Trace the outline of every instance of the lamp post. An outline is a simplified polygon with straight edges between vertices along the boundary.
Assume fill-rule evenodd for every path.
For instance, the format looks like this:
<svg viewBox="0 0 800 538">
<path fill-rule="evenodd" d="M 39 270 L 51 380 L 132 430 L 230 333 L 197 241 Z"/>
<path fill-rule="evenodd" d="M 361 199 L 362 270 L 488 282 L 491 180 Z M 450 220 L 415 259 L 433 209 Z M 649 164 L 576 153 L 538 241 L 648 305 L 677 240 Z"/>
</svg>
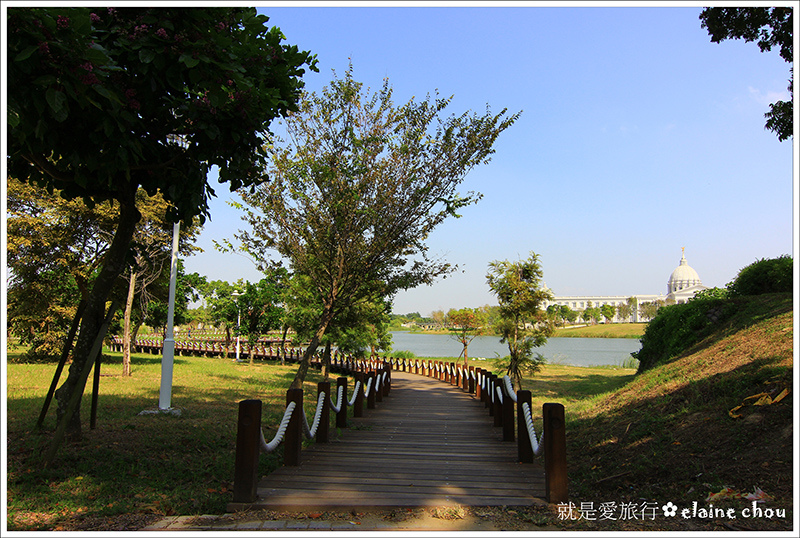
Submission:
<svg viewBox="0 0 800 538">
<path fill-rule="evenodd" d="M 171 269 L 170 276 L 167 329 L 164 341 L 163 350 L 163 355 L 161 365 L 161 379 L 159 399 L 159 409 L 163 411 L 169 410 L 171 406 L 171 398 L 175 342 L 173 333 L 175 296 L 180 224 L 176 222 L 173 227 Z"/>
<path fill-rule="evenodd" d="M 180 222 L 175 222 L 173 228 L 170 279 L 168 302 L 168 311 L 167 330 L 164 341 L 161 368 L 161 378 L 159 398 L 159 411 L 169 411 L 171 407 L 171 399 L 175 342 L 173 332 L 175 295 L 177 274 Z M 178 135 L 167 135 L 167 144 L 176 144 L 185 150 L 189 145 L 185 137 Z"/>
<path fill-rule="evenodd" d="M 235 299 L 237 306 L 237 313 L 236 350 L 236 357 L 235 361 L 238 362 L 240 361 L 240 305 L 238 300 L 241 295 L 238 290 L 234 290 L 231 295 Z"/>
</svg>

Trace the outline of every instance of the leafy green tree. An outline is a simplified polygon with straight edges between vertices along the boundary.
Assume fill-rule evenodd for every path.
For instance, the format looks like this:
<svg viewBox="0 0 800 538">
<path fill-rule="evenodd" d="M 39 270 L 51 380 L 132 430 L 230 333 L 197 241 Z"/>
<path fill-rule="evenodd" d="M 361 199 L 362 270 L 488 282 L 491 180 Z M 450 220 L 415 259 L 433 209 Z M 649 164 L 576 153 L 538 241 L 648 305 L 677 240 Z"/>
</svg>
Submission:
<svg viewBox="0 0 800 538">
<path fill-rule="evenodd" d="M 700 13 L 701 27 L 708 30 L 712 42 L 719 43 L 727 39 L 743 39 L 747 42 L 756 41 L 762 52 L 769 51 L 774 47 L 778 47 L 782 58 L 791 64 L 793 60 L 793 7 L 714 7 L 705 9 Z M 775 133 L 781 142 L 793 136 L 793 107 L 791 98 L 787 101 L 778 101 L 770 105 L 770 111 L 764 115 L 767 120 L 765 128 Z M 788 89 L 793 98 L 793 70 L 791 67 Z"/>
<path fill-rule="evenodd" d="M 231 328 L 236 328 L 240 318 L 241 313 L 234 292 L 241 293 L 237 290 L 244 287 L 244 282 L 241 278 L 236 284 L 231 284 L 225 281 L 219 280 L 207 282 L 201 291 L 201 295 L 208 308 L 209 317 L 211 321 L 215 326 L 224 328 L 226 337 L 225 340 L 225 358 L 229 352 L 231 341 Z"/>
<path fill-rule="evenodd" d="M 461 309 L 451 309 L 447 315 L 450 336 L 462 344 L 462 349 L 459 358 L 463 356 L 465 365 L 468 363 L 468 346 L 475 338 L 483 333 L 484 329 L 485 320 L 480 309 L 463 308 Z"/>
<path fill-rule="evenodd" d="M 507 343 L 509 351 L 509 363 L 506 372 L 512 379 L 516 388 L 521 388 L 524 372 L 534 373 L 539 370 L 544 360 L 540 353 L 533 357 L 533 349 L 544 345 L 549 337 L 554 334 L 553 324 L 547 321 L 542 305 L 553 298 L 552 293 L 541 284 L 543 274 L 538 255 L 531 251 L 528 259 L 516 262 L 502 261 L 490 262 L 487 282 L 492 293 L 496 295 L 499 303 L 501 319 L 497 327 L 502 337 L 500 342 Z"/>
<path fill-rule="evenodd" d="M 29 360 L 42 360 L 59 356 L 65 346 L 69 346 L 68 333 L 82 301 L 87 301 L 91 281 L 97 270 L 112 238 L 116 213 L 110 203 L 99 204 L 90 210 L 81 200 L 64 200 L 57 191 L 49 193 L 8 177 L 7 181 L 6 246 L 8 269 L 8 323 L 11 333 L 21 338 L 21 343 L 31 346 L 27 354 Z"/>
<path fill-rule="evenodd" d="M 337 77 L 319 94 L 306 94 L 301 110 L 286 119 L 288 142 L 269 145 L 271 181 L 244 195 L 244 218 L 251 228 L 237 236 L 252 257 L 262 259 L 266 250 L 275 250 L 290 263 L 292 272 L 309 277 L 322 305 L 316 327 L 291 387 L 301 387 L 311 359 L 331 322 L 341 311 L 375 296 L 375 285 L 385 297 L 393 297 L 396 291 L 430 283 L 453 270 L 446 262 L 428 257 L 425 238 L 448 217 L 457 216 L 458 210 L 477 201 L 480 196 L 473 193 L 462 196 L 455 190 L 472 168 L 488 161 L 495 139 L 518 118 L 518 113 L 506 118 L 506 113 L 441 117 L 451 100 L 436 98 L 395 106 L 388 81 L 370 97 L 354 79 L 351 66 L 342 79 Z"/>
<path fill-rule="evenodd" d="M 630 303 L 630 298 L 624 303 L 618 304 L 616 308 L 616 312 L 620 320 L 624 321 L 629 320 L 632 314 L 633 310 Z"/>
<path fill-rule="evenodd" d="M 250 346 L 256 343 L 261 336 L 280 327 L 283 317 L 284 311 L 281 304 L 287 273 L 285 269 L 279 268 L 268 272 L 266 276 L 256 283 L 246 282 L 244 286 L 244 291 L 237 301 L 241 313 L 242 325 L 240 331 L 246 335 Z M 254 360 L 251 353 L 250 362 L 251 366 Z"/>
<path fill-rule="evenodd" d="M 321 342 L 325 347 L 323 358 L 323 373 L 326 377 L 329 372 L 331 347 L 335 346 L 340 352 L 363 358 L 368 347 L 373 353 L 377 349 L 389 350 L 391 346 L 391 338 L 387 330 L 391 305 L 380 293 L 375 293 L 372 297 L 368 297 L 341 310 L 331 322 Z M 295 329 L 299 340 L 308 341 L 312 338 L 321 314 L 322 302 L 309 277 L 295 274 L 292 278 L 286 298 L 286 305 L 289 325 Z"/>
<path fill-rule="evenodd" d="M 599 308 L 602 315 L 605 319 L 607 323 L 611 322 L 616 314 L 616 309 L 614 305 L 606 304 Z"/>
<path fill-rule="evenodd" d="M 119 217 L 113 238 L 91 287 L 68 377 L 56 393 L 59 422 L 46 460 L 52 460 L 67 427 L 74 436 L 80 433 L 79 401 L 85 386 L 94 341 L 101 338 L 106 301 L 123 268 L 140 214 L 134 200 L 140 186 L 150 195 L 160 192 L 171 205 L 170 219 L 189 223 L 196 215 L 202 220 L 208 215 L 208 198 L 215 193 L 206 178 L 212 166 L 218 167 L 220 181 L 229 183 L 232 191 L 264 182 L 265 143 L 271 121 L 295 109 L 302 85 L 303 65 L 316 69 L 314 57 L 282 43 L 281 31 L 265 26 L 268 19 L 251 8 L 16 8 L 7 10 L 8 90 L 8 173 L 22 181 L 49 190 L 58 189 L 66 199 L 82 198 L 89 205 L 112 200 L 119 206 Z"/>
<path fill-rule="evenodd" d="M 661 307 L 665 306 L 665 302 L 660 300 L 658 301 L 646 302 L 639 304 L 639 312 L 642 318 L 646 320 L 652 320 L 656 315 Z"/>
</svg>

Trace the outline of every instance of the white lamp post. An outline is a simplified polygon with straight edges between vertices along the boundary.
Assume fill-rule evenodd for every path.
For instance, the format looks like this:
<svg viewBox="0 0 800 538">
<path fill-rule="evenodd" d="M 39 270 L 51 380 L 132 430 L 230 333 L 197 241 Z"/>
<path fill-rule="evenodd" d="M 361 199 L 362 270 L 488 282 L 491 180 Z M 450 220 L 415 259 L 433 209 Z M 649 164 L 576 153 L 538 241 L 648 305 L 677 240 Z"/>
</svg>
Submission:
<svg viewBox="0 0 800 538">
<path fill-rule="evenodd" d="M 234 290 L 231 295 L 236 300 L 237 308 L 237 324 L 236 347 L 236 362 L 240 362 L 240 307 L 238 299 L 241 295 L 238 290 Z"/>
<path fill-rule="evenodd" d="M 172 250 L 168 304 L 168 311 L 167 330 L 164 341 L 161 368 L 161 379 L 159 399 L 159 410 L 168 411 L 171 407 L 171 398 L 175 342 L 173 333 L 175 296 L 177 273 L 180 223 L 176 222 L 173 226 Z M 182 135 L 167 135 L 168 144 L 177 144 L 186 150 L 188 143 Z"/>
<path fill-rule="evenodd" d="M 161 380 L 159 400 L 159 409 L 163 411 L 169 410 L 171 405 L 171 396 L 173 372 L 174 353 L 175 343 L 173 333 L 175 296 L 180 224 L 176 222 L 173 226 L 172 253 L 170 278 L 168 311 L 167 330 L 164 341 L 163 350 L 163 355 L 161 365 Z"/>
</svg>

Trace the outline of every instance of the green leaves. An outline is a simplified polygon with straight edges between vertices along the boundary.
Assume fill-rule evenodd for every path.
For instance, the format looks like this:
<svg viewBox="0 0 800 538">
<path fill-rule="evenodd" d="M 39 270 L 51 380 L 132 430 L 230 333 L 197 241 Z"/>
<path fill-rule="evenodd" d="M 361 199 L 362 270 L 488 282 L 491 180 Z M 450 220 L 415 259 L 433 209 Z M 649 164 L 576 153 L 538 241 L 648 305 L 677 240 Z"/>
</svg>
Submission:
<svg viewBox="0 0 800 538">
<path fill-rule="evenodd" d="M 54 117 L 57 121 L 62 122 L 66 120 L 69 112 L 68 108 L 67 99 L 64 93 L 51 87 L 47 90 L 45 95 L 48 105 L 49 105 Z"/>
</svg>

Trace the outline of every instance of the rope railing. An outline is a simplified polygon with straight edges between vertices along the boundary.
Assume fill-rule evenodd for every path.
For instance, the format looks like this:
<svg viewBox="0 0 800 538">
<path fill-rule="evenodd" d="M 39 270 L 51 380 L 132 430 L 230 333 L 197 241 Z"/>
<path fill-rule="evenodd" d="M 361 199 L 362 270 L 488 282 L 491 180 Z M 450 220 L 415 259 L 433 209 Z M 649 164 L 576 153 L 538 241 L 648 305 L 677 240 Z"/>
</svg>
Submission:
<svg viewBox="0 0 800 538">
<path fill-rule="evenodd" d="M 514 391 L 511 379 L 508 375 L 499 377 L 482 368 L 465 367 L 451 363 L 443 364 L 439 361 L 418 360 L 408 369 L 404 363 L 403 370 L 443 380 L 462 387 L 475 396 L 476 400 L 482 402 L 494 419 L 494 425 L 503 427 L 503 441 L 518 441 L 518 461 L 522 463 L 532 463 L 535 456 L 542 456 L 545 469 L 545 496 L 550 503 L 565 502 L 568 498 L 564 409 L 563 404 L 545 403 L 542 407 L 543 428 L 538 435 L 534 426 L 530 391 Z M 516 422 L 514 411 L 516 407 Z"/>
<path fill-rule="evenodd" d="M 239 402 L 234 487 L 234 502 L 252 503 L 256 497 L 258 455 L 262 452 L 270 453 L 284 443 L 284 465 L 298 465 L 303 436 L 318 443 L 327 442 L 330 417 L 327 409 L 336 412 L 336 427 L 347 427 L 347 407 L 352 408 L 354 417 L 362 416 L 365 399 L 367 409 L 373 408 L 376 401 L 381 401 L 381 396 L 389 393 L 391 382 L 391 361 L 350 361 L 338 360 L 338 366 L 346 365 L 346 371 L 353 374 L 355 378 L 353 394 L 349 400 L 346 396 L 347 377 L 338 377 L 336 403 L 331 397 L 330 382 L 319 382 L 316 406 L 311 426 L 303 406 L 303 389 L 291 389 L 287 390 L 287 403 L 276 434 L 270 442 L 266 441 L 261 424 L 262 401 L 258 400 L 244 400 Z"/>
<path fill-rule="evenodd" d="M 531 408 L 529 402 L 524 402 L 522 405 L 525 423 L 525 428 L 527 432 L 529 441 L 534 455 L 541 455 L 543 445 L 540 444 L 534 428 Z M 543 439 L 544 434 L 542 434 Z"/>
<path fill-rule="evenodd" d="M 267 443 L 263 434 L 263 430 L 259 427 L 260 439 L 260 447 L 263 452 L 268 453 L 274 451 L 280 444 L 283 440 L 287 427 L 296 406 L 296 402 L 290 402 L 287 406 L 277 432 L 273 439 L 268 443 Z"/>
</svg>

